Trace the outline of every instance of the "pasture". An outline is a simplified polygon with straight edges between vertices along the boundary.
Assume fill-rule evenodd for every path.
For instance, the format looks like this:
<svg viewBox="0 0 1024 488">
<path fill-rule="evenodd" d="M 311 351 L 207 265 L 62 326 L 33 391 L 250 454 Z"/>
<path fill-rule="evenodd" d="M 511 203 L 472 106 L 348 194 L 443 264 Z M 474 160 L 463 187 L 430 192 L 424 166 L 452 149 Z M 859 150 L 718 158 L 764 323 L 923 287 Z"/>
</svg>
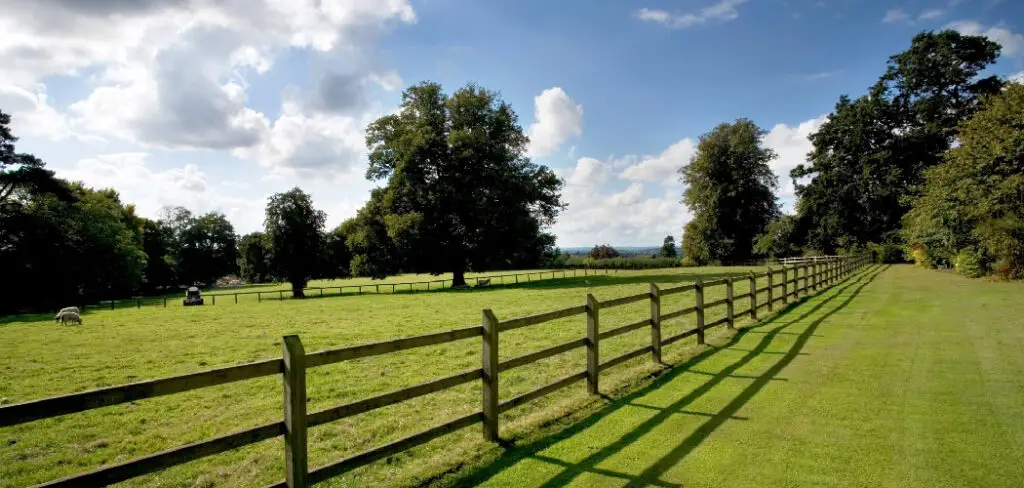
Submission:
<svg viewBox="0 0 1024 488">
<path fill-rule="evenodd" d="M 490 308 L 502 319 L 583 304 L 589 290 L 600 300 L 649 291 L 649 283 L 682 284 L 701 276 L 747 275 L 748 268 L 704 268 L 622 272 L 605 275 L 547 280 L 474 290 L 316 298 L 221 306 L 91 310 L 84 314 L 85 325 L 72 327 L 53 324 L 51 316 L 22 317 L 3 323 L 0 364 L 5 380 L 0 386 L 0 399 L 12 403 L 281 356 L 281 336 L 299 333 L 308 352 L 457 328 L 480 323 L 481 309 Z M 0 429 L 0 485 L 26 486 L 279 419 L 281 415 L 281 390 L 279 378 L 263 378 L 152 399 Z M 308 381 L 310 412 L 480 366 L 480 341 L 464 341 L 311 369 Z M 479 409 L 479 383 L 469 384 L 309 430 L 311 468 Z M 328 482 L 328 486 L 405 485 L 436 477 L 470 460 L 498 452 L 500 447 L 482 442 L 479 429 L 468 429 Z M 131 480 L 127 486 L 261 486 L 282 478 L 280 440 L 272 440 Z M 502 415 L 502 435 L 512 437 L 595 401 L 581 385 Z M 505 359 L 585 336 L 585 319 L 577 316 L 503 334 L 500 356 Z M 581 349 L 508 372 L 501 377 L 502 398 L 514 396 L 585 368 L 585 352 Z M 602 389 L 610 391 L 655 370 L 646 356 L 602 375 Z M 646 301 L 610 310 L 601 317 L 606 328 L 633 322 L 650 314 Z M 646 328 L 603 342 L 603 353 L 610 357 L 650 343 Z M 665 311 L 692 305 L 693 292 L 664 298 Z M 666 335 L 692 327 L 692 315 L 663 325 Z M 667 357 L 689 354 L 689 338 L 666 349 Z M 721 287 L 708 291 L 708 301 L 723 297 Z M 737 281 L 736 294 L 747 291 L 746 279 Z"/>
</svg>

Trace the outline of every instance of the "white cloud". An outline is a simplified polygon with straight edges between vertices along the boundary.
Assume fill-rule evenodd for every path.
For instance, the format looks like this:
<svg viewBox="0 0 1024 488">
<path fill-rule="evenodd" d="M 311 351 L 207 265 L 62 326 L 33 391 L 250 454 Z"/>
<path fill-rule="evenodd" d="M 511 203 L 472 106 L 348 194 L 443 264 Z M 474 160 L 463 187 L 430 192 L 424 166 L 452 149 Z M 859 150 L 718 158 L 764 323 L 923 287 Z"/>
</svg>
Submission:
<svg viewBox="0 0 1024 488">
<path fill-rule="evenodd" d="M 946 12 L 942 9 L 928 9 L 921 12 L 918 17 L 919 21 L 936 19 L 942 17 Z"/>
<path fill-rule="evenodd" d="M 909 20 L 910 16 L 906 12 L 901 9 L 897 8 L 898 9 L 892 9 L 887 11 L 882 19 L 882 23 L 890 23 L 901 22 Z"/>
<path fill-rule="evenodd" d="M 783 124 L 776 124 L 763 138 L 763 144 L 776 152 L 777 158 L 769 164 L 779 180 L 779 188 L 776 194 L 781 198 L 785 211 L 792 211 L 791 207 L 795 193 L 795 189 L 789 172 L 798 165 L 807 162 L 807 155 L 813 148 L 809 136 L 818 130 L 827 119 L 827 115 L 822 115 L 816 118 L 804 121 L 794 127 Z"/>
<path fill-rule="evenodd" d="M 249 69 L 262 73 L 271 68 L 276 57 L 289 48 L 302 48 L 356 58 L 373 46 L 376 35 L 390 21 L 413 22 L 417 19 L 408 0 L 384 0 L 380 2 L 299 0 L 168 0 L 88 2 L 89 8 L 73 0 L 47 0 L 28 3 L 0 0 L 11 4 L 0 23 L 5 35 L 0 38 L 0 54 L 4 60 L 0 76 L 15 86 L 27 87 L 51 74 L 80 74 L 85 68 L 97 72 L 97 86 L 89 97 L 71 105 L 72 121 L 80 128 L 146 145 L 169 148 L 203 148 L 222 149 L 253 146 L 269 133 L 269 123 L 263 115 L 247 106 L 247 85 L 239 73 Z M 360 78 L 371 79 L 389 91 L 402 82 L 396 73 L 379 74 L 368 64 Z"/>
<path fill-rule="evenodd" d="M 690 138 L 684 138 L 670 146 L 658 156 L 645 156 L 639 162 L 625 168 L 619 175 L 620 179 L 639 182 L 660 182 L 665 185 L 674 185 L 679 184 L 679 177 L 678 170 L 689 163 L 692 158 L 696 153 L 696 142 Z"/>
<path fill-rule="evenodd" d="M 1008 76 L 1008 80 L 1011 81 L 1018 83 L 1024 83 L 1024 71 Z"/>
<path fill-rule="evenodd" d="M 601 243 L 609 243 L 615 245 L 659 245 L 666 234 L 680 236 L 683 227 L 690 218 L 688 210 L 680 202 L 679 191 L 666 189 L 660 196 L 648 197 L 642 183 L 632 183 L 623 191 L 613 192 L 596 185 L 575 185 L 570 183 L 564 188 L 563 197 L 569 206 L 552 228 L 558 238 L 559 245 L 565 247 L 590 246 Z"/>
<path fill-rule="evenodd" d="M 612 175 L 612 169 L 610 165 L 594 158 L 584 157 L 578 160 L 575 168 L 567 180 L 570 184 L 577 185 L 595 185 L 602 184 L 610 180 Z"/>
<path fill-rule="evenodd" d="M 974 21 L 957 21 L 947 24 L 945 27 L 967 35 L 982 35 L 998 43 L 1002 46 L 1002 55 L 1020 60 L 1024 59 L 1024 35 L 1013 32 L 1001 26 L 996 26 L 986 27 Z"/>
<path fill-rule="evenodd" d="M 642 8 L 635 13 L 636 17 L 643 21 L 657 23 L 672 28 L 686 28 L 706 23 L 710 21 L 729 21 L 738 18 L 739 14 L 736 8 L 748 0 L 722 0 L 717 3 L 702 8 L 696 13 L 674 14 L 661 10 Z"/>
<path fill-rule="evenodd" d="M 21 135 L 36 136 L 58 141 L 71 137 L 82 140 L 99 142 L 103 139 L 81 135 L 71 130 L 65 117 L 49 104 L 45 85 L 37 84 L 30 89 L 10 85 L 0 85 L 0 108 L 12 116 L 11 124 L 14 132 Z"/>
<path fill-rule="evenodd" d="M 545 90 L 534 99 L 534 121 L 527 130 L 530 140 L 528 152 L 529 156 L 544 156 L 554 153 L 566 139 L 572 136 L 577 136 L 582 133 L 583 109 L 581 105 L 576 104 L 562 88 L 556 86 Z"/>
</svg>

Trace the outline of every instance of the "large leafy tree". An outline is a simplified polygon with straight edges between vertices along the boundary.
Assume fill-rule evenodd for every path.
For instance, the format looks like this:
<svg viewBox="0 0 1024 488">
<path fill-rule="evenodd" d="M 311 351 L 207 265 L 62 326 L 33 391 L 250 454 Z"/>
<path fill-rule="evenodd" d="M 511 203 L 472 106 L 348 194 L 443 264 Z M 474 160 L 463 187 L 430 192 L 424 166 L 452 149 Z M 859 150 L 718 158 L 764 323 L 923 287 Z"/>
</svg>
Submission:
<svg viewBox="0 0 1024 488">
<path fill-rule="evenodd" d="M 320 253 L 323 247 L 325 215 L 323 211 L 315 209 L 310 195 L 296 187 L 286 192 L 274 194 L 268 199 L 265 222 L 266 232 L 270 245 L 272 266 L 277 275 L 285 279 L 291 284 L 293 297 L 298 298 L 304 297 L 303 289 L 314 274 L 320 261 Z"/>
<path fill-rule="evenodd" d="M 957 254 L 964 250 L 981 255 L 983 263 L 1004 277 L 1024 279 L 1024 85 L 1012 83 L 1001 93 L 989 98 L 983 108 L 961 126 L 959 134 L 960 145 L 948 152 L 943 163 L 927 170 L 924 191 L 914 200 L 911 211 L 906 215 L 904 234 L 910 247 L 924 254 L 923 259 L 928 264 L 951 263 Z"/>
<path fill-rule="evenodd" d="M 145 289 L 151 292 L 161 288 L 174 286 L 178 284 L 174 265 L 176 252 L 174 233 L 164 222 L 145 219 L 142 226 L 143 238 L 143 249 L 146 255 L 146 267 L 144 273 Z"/>
<path fill-rule="evenodd" d="M 366 136 L 370 163 L 366 176 L 372 180 L 386 180 L 387 184 L 378 197 L 376 219 L 384 224 L 388 236 L 403 253 L 410 269 L 437 274 L 453 272 L 453 286 L 463 285 L 465 270 L 505 267 L 539 258 L 548 253 L 555 242 L 542 231 L 564 207 L 560 194 L 562 183 L 547 167 L 532 163 L 524 154 L 528 141 L 512 108 L 495 93 L 470 84 L 447 96 L 439 84 L 425 82 L 406 89 L 399 113 L 382 117 L 369 125 Z"/>
<path fill-rule="evenodd" d="M 913 195 L 922 183 L 924 170 L 939 163 L 943 154 L 955 140 L 957 125 L 975 113 L 982 97 L 998 92 L 1001 83 L 997 77 L 981 77 L 980 73 L 998 57 L 999 45 L 981 36 L 965 36 L 953 31 L 919 33 L 914 37 L 909 49 L 890 58 L 886 71 L 866 95 L 855 100 L 842 96 L 829 119 L 811 139 L 813 146 L 808 165 L 799 165 L 790 174 L 796 180 L 804 180 L 797 186 L 799 223 L 809 246 L 827 252 L 874 243 L 898 242 L 902 217 L 910 207 L 906 195 Z"/>
<path fill-rule="evenodd" d="M 222 213 L 213 212 L 197 216 L 181 206 L 165 210 L 165 216 L 161 223 L 164 228 L 169 230 L 173 236 L 173 255 L 177 279 L 183 284 L 188 285 L 195 283 L 208 284 L 223 276 L 237 271 L 237 236 L 232 225 Z"/>
<path fill-rule="evenodd" d="M 687 187 L 682 200 L 691 210 L 693 217 L 684 230 L 684 255 L 698 264 L 742 261 L 752 258 L 754 238 L 763 232 L 767 224 L 780 213 L 773 191 L 777 186 L 777 179 L 768 164 L 776 156 L 772 150 L 762 146 L 761 141 L 764 132 L 748 119 L 739 119 L 732 123 L 723 123 L 700 137 L 696 153 L 689 163 L 679 170 Z"/>
<path fill-rule="evenodd" d="M 264 283 L 270 281 L 273 277 L 270 256 L 270 246 L 266 234 L 258 231 L 244 235 L 238 242 L 238 262 L 241 278 L 250 283 Z"/>
</svg>

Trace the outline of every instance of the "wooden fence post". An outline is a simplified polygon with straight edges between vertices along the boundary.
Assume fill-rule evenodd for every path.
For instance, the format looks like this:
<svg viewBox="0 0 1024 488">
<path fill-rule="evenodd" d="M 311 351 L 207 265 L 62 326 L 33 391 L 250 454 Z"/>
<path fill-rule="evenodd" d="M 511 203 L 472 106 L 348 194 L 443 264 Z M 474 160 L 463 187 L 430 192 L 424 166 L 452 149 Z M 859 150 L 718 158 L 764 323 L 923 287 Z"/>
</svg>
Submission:
<svg viewBox="0 0 1024 488">
<path fill-rule="evenodd" d="M 307 435 L 306 412 L 307 403 L 306 390 L 306 363 L 303 346 L 297 334 L 283 337 L 284 391 L 284 404 L 286 483 L 289 488 L 305 488 L 307 484 L 308 465 L 307 452 Z"/>
<path fill-rule="evenodd" d="M 163 305 L 165 309 L 167 306 L 167 296 L 163 297 Z"/>
<path fill-rule="evenodd" d="M 660 290 L 655 283 L 650 283 L 650 310 L 651 330 L 652 360 L 656 363 L 661 363 L 662 359 L 660 309 L 661 311 Z"/>
<path fill-rule="evenodd" d="M 258 302 L 259 303 L 261 303 L 261 292 L 257 292 Z"/>
<path fill-rule="evenodd" d="M 110 300 L 111 308 L 111 310 L 114 310 L 114 300 Z"/>
<path fill-rule="evenodd" d="M 782 286 L 782 300 L 784 305 L 788 303 L 788 296 L 789 298 L 788 289 L 788 274 L 787 269 L 785 265 L 783 265 L 782 270 L 782 277 L 783 279 L 781 284 Z"/>
<path fill-rule="evenodd" d="M 774 277 L 773 279 L 774 271 L 770 267 L 767 276 L 767 307 L 769 312 L 772 312 L 774 308 L 773 289 L 774 289 L 773 285 Z"/>
<path fill-rule="evenodd" d="M 735 317 L 734 312 L 734 278 L 729 276 L 726 280 L 726 287 L 727 327 L 730 329 L 734 329 L 734 321 Z"/>
<path fill-rule="evenodd" d="M 498 441 L 498 435 L 498 347 L 499 341 L 498 328 L 499 322 L 490 309 L 483 309 L 482 360 L 482 409 L 484 418 L 483 425 L 483 436 L 485 441 Z"/>
<path fill-rule="evenodd" d="M 211 295 L 212 301 L 212 305 L 215 305 L 216 303 L 216 295 Z"/>
<path fill-rule="evenodd" d="M 750 309 L 750 318 L 755 321 L 757 320 L 757 290 L 755 273 L 750 270 L 749 277 L 750 297 L 749 301 Z"/>
<path fill-rule="evenodd" d="M 237 304 L 238 302 L 238 294 L 236 294 L 238 293 L 234 294 L 234 303 Z"/>
<path fill-rule="evenodd" d="M 281 291 L 279 291 L 279 301 L 283 300 L 283 290 Z"/>
<path fill-rule="evenodd" d="M 697 336 L 697 344 L 702 346 L 705 342 L 704 325 L 705 321 L 704 312 L 704 288 L 701 277 L 697 277 L 695 284 L 695 309 Z"/>
<path fill-rule="evenodd" d="M 599 361 L 599 317 L 600 303 L 593 295 L 588 293 L 587 298 L 587 377 L 588 393 L 598 395 L 599 377 L 599 373 L 598 369 Z"/>
</svg>

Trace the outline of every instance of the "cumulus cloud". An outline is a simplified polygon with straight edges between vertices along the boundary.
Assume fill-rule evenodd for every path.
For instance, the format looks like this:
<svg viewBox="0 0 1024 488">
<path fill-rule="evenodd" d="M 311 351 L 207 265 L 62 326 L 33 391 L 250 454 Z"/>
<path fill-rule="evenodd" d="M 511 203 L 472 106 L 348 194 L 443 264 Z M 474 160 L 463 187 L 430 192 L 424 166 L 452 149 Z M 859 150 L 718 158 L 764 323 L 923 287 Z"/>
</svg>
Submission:
<svg viewBox="0 0 1024 488">
<path fill-rule="evenodd" d="M 807 161 L 807 155 L 813 148 L 809 136 L 818 130 L 827 120 L 827 114 L 804 121 L 795 126 L 791 126 L 784 124 L 777 124 L 769 130 L 762 140 L 763 144 L 776 152 L 777 158 L 769 164 L 779 180 L 779 187 L 777 194 L 782 201 L 784 210 L 791 211 L 794 197 L 795 197 L 795 188 L 789 174 L 792 169 Z"/>
<path fill-rule="evenodd" d="M 528 150 L 529 156 L 544 156 L 549 155 L 557 151 L 563 142 L 572 136 L 577 136 L 582 133 L 583 109 L 581 105 L 575 103 L 563 89 L 556 86 L 545 90 L 534 99 L 534 122 L 528 128 L 530 143 Z"/>
<path fill-rule="evenodd" d="M 696 153 L 696 141 L 690 138 L 685 138 L 669 146 L 662 154 L 655 156 L 645 156 L 638 162 L 625 168 L 619 176 L 623 180 L 643 182 L 660 182 L 665 185 L 674 185 L 679 183 L 679 177 L 678 170 L 689 163 L 692 158 Z"/>
<path fill-rule="evenodd" d="M 738 18 L 739 13 L 736 7 L 746 2 L 748 0 L 722 0 L 717 3 L 701 8 L 697 13 L 689 13 L 675 14 L 662 10 L 642 8 L 635 13 L 636 17 L 643 21 L 656 23 L 672 28 L 686 28 L 706 23 L 710 21 L 729 21 Z"/>
<path fill-rule="evenodd" d="M 987 37 L 993 41 L 999 43 L 1002 47 L 1002 54 L 1011 58 L 1015 58 L 1019 61 L 1024 60 L 1024 35 L 1013 32 L 1006 28 L 1001 26 L 994 26 L 988 27 L 973 21 L 955 21 L 946 25 L 945 28 L 952 29 L 966 35 L 981 35 Z"/>
<path fill-rule="evenodd" d="M 292 47 L 354 56 L 372 47 L 377 32 L 390 22 L 414 22 L 417 18 L 408 0 L 388 0 L 377 2 L 300 0 L 295 2 L 226 0 L 103 0 L 90 3 L 59 0 L 26 3 L 0 0 L 0 4 L 18 4 L 7 9 L 0 25 L 6 34 L 0 40 L 0 54 L 6 59 L 0 73 L 12 85 L 25 87 L 53 74 L 80 74 L 85 68 L 98 72 L 94 93 L 70 107 L 72 122 L 82 128 L 149 146 L 172 148 L 200 148 L 223 149 L 253 146 L 269 135 L 270 120 L 247 106 L 247 83 L 240 79 L 240 70 L 268 71 L 279 54 Z M 394 89 L 401 79 L 395 73 L 379 74 L 372 70 L 361 74 L 359 78 L 373 80 L 386 89 Z M 336 84 L 326 83 L 331 109 L 345 108 L 344 91 L 330 90 Z"/>
<path fill-rule="evenodd" d="M 28 89 L 12 85 L 0 85 L 0 108 L 12 116 L 11 124 L 14 132 L 20 135 L 36 136 L 58 141 L 71 137 L 80 140 L 100 142 L 101 138 L 85 136 L 74 131 L 70 128 L 65 117 L 49 104 L 45 85 L 37 84 Z"/>
<path fill-rule="evenodd" d="M 600 243 L 609 243 L 617 245 L 658 245 L 666 235 L 680 236 L 683 225 L 691 218 L 689 212 L 679 201 L 678 191 L 666 189 L 662 194 L 653 197 L 647 196 L 642 183 L 633 183 L 621 191 L 611 191 L 596 185 L 575 185 L 570 182 L 564 189 L 563 196 L 569 207 L 559 218 L 553 229 L 561 246 L 589 246 Z"/>
<path fill-rule="evenodd" d="M 1024 83 L 1024 71 L 1021 71 L 1008 77 L 1009 80 L 1018 83 Z"/>
<path fill-rule="evenodd" d="M 575 168 L 567 180 L 570 184 L 577 185 L 593 185 L 605 183 L 611 179 L 612 173 L 612 167 L 608 164 L 596 159 L 587 157 L 583 157 L 578 160 Z"/>
<path fill-rule="evenodd" d="M 929 20 L 933 20 L 942 17 L 945 13 L 945 11 L 941 9 L 928 9 L 921 12 L 918 17 L 918 21 Z"/>
</svg>

